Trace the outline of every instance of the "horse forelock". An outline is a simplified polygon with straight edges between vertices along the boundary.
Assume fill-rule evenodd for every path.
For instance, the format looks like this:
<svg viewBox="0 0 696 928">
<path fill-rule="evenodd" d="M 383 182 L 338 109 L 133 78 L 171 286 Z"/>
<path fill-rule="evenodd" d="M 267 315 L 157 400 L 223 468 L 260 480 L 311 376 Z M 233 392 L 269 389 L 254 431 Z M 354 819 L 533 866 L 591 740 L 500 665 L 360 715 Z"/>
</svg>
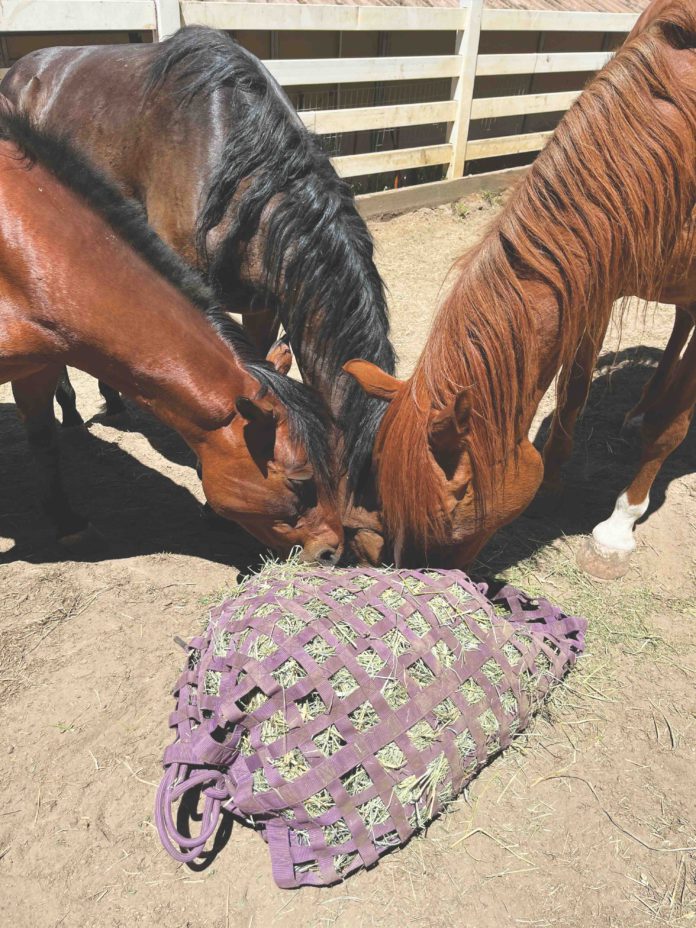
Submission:
<svg viewBox="0 0 696 928">
<path fill-rule="evenodd" d="M 658 294 L 668 272 L 669 263 L 696 200 L 696 86 L 687 87 L 674 70 L 673 49 L 696 47 L 696 3 L 672 5 L 649 29 L 624 47 L 579 97 L 483 239 L 455 265 L 456 279 L 440 310 L 409 386 L 387 410 L 378 438 L 380 494 L 389 533 L 440 544 L 451 542 L 451 524 L 443 518 L 445 485 L 437 471 L 428 445 L 428 408 L 443 408 L 459 389 L 469 387 L 472 401 L 471 426 L 465 449 L 470 458 L 477 519 L 482 522 L 496 498 L 495 474 L 517 455 L 521 429 L 538 389 L 540 319 L 528 296 L 530 281 L 549 289 L 558 305 L 557 368 L 569 369 L 584 334 L 600 341 L 615 299 L 628 292 Z M 687 131 L 675 131 L 661 116 L 665 101 L 686 124 Z"/>
</svg>

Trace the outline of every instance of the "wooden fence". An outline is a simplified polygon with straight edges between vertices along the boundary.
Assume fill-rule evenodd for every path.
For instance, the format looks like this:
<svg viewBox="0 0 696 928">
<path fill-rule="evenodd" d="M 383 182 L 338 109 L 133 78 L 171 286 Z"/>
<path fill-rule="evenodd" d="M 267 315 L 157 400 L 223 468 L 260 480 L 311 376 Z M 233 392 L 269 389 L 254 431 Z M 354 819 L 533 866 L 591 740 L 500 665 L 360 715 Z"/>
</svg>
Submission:
<svg viewBox="0 0 696 928">
<path fill-rule="evenodd" d="M 580 52 L 480 54 L 481 33 L 562 32 L 624 33 L 630 30 L 636 17 L 628 14 L 483 9 L 483 0 L 462 0 L 459 8 L 341 6 L 226 2 L 218 0 L 6 0 L 0 4 L 0 33 L 27 32 L 152 31 L 155 38 L 163 39 L 184 24 L 203 24 L 226 30 L 365 32 L 444 31 L 457 35 L 452 55 L 354 58 L 274 59 L 264 63 L 284 87 L 448 78 L 452 87 L 450 100 L 308 111 L 300 114 L 305 124 L 319 135 L 443 123 L 448 127 L 444 143 L 335 157 L 334 163 L 339 175 L 353 177 L 441 164 L 450 182 L 462 177 L 466 161 L 537 151 L 544 145 L 551 132 L 535 132 L 472 140 L 468 129 L 471 120 L 564 111 L 580 92 L 570 91 L 473 98 L 475 77 L 593 72 L 610 58 L 607 52 Z"/>
</svg>

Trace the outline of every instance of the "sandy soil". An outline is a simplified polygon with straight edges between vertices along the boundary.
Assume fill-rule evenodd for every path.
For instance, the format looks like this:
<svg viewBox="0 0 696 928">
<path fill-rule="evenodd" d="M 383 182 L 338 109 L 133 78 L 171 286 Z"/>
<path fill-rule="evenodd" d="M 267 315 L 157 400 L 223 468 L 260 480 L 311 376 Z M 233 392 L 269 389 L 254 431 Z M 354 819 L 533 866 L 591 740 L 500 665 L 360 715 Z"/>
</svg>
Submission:
<svg viewBox="0 0 696 928">
<path fill-rule="evenodd" d="M 338 926 L 497 928 L 504 926 L 627 928 L 696 924 L 696 744 L 695 637 L 696 434 L 694 430 L 662 472 L 649 516 L 638 529 L 639 550 L 629 577 L 610 586 L 594 582 L 576 572 L 572 555 L 578 537 L 609 512 L 636 459 L 638 440 L 620 436 L 621 416 L 636 398 L 672 322 L 665 309 L 628 317 L 617 354 L 617 332 L 609 337 L 568 473 L 568 493 L 551 516 L 524 516 L 485 550 L 479 573 L 502 573 L 590 618 L 589 654 L 525 737 L 481 774 L 469 790 L 423 837 L 337 888 L 289 893 L 274 888 L 265 843 L 250 829 L 235 824 L 229 841 L 206 870 L 179 867 L 163 853 L 152 823 L 152 805 L 172 702 L 170 692 L 183 658 L 173 636 L 189 637 L 198 629 L 209 603 L 259 554 L 257 546 L 241 534 L 212 534 L 198 518 L 200 492 L 187 449 L 161 426 L 134 409 L 125 422 L 104 422 L 95 383 L 81 374 L 74 380 L 90 431 L 63 435 L 66 472 L 73 497 L 109 540 L 78 563 L 57 552 L 33 505 L 30 461 L 7 386 L 0 389 L 0 733 L 0 903 L 3 923 L 18 928 L 156 926 L 171 928 L 320 928 Z M 447 269 L 464 248 L 479 237 L 496 206 L 472 199 L 463 217 L 446 207 L 373 223 L 380 267 L 390 288 L 395 339 L 405 374 L 420 352 Z M 541 430 L 552 403 L 548 399 L 538 417 Z"/>
</svg>

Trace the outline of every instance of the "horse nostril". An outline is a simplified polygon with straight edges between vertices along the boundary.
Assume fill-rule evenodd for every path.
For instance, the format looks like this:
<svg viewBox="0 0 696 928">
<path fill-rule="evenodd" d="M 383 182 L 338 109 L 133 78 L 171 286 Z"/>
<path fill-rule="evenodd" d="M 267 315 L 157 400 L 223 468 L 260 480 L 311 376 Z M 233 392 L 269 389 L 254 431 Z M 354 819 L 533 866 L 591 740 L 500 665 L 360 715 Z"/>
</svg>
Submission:
<svg viewBox="0 0 696 928">
<path fill-rule="evenodd" d="M 316 557 L 317 561 L 326 564 L 333 565 L 337 563 L 339 554 L 335 548 L 328 547 L 319 551 Z"/>
</svg>

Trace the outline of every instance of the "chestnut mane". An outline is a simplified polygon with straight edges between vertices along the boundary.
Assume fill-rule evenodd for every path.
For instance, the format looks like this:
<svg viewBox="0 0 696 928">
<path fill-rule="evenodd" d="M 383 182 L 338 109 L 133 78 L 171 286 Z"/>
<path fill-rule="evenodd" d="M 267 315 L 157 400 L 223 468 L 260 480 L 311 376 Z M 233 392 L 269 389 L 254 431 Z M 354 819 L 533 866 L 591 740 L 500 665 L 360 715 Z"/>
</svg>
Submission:
<svg viewBox="0 0 696 928">
<path fill-rule="evenodd" d="M 473 412 L 468 440 L 478 520 L 495 499 L 494 464 L 509 460 L 522 436 L 519 432 L 537 387 L 539 317 L 527 291 L 531 283 L 552 291 L 558 306 L 558 323 L 556 371 L 570 367 L 585 332 L 597 341 L 603 336 L 614 299 L 631 294 L 657 295 L 677 242 L 690 215 L 696 193 L 696 95 L 674 72 L 673 51 L 696 46 L 696 2 L 672 4 L 647 30 L 625 45 L 593 80 L 564 117 L 553 136 L 482 241 L 456 263 L 457 277 L 441 308 L 410 382 L 390 404 L 378 437 L 380 495 L 388 530 L 432 544 L 447 544 L 451 527 L 427 438 L 431 407 L 442 408 L 463 388 L 471 389 Z M 679 133 L 664 123 L 664 107 L 672 106 L 688 129 Z"/>
</svg>

